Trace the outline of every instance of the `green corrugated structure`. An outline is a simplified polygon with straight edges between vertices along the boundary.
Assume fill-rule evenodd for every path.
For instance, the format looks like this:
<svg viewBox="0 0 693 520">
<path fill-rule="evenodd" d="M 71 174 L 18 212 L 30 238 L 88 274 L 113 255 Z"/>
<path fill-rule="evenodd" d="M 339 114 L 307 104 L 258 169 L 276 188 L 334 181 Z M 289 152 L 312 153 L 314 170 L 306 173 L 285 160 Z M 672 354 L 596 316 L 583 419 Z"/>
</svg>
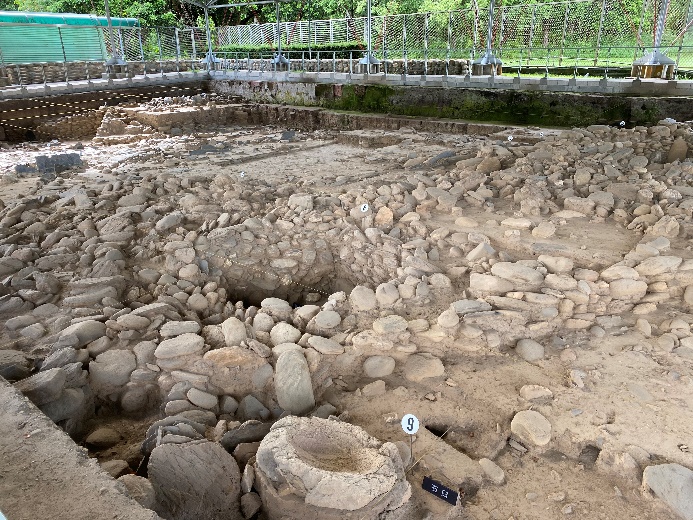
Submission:
<svg viewBox="0 0 693 520">
<path fill-rule="evenodd" d="M 108 58 L 104 37 L 108 19 L 104 17 L 64 13 L 39 13 L 15 11 L 0 11 L 0 55 L 4 64 L 74 61 L 100 61 Z M 112 18 L 112 24 L 117 29 L 139 27 L 138 18 Z"/>
</svg>

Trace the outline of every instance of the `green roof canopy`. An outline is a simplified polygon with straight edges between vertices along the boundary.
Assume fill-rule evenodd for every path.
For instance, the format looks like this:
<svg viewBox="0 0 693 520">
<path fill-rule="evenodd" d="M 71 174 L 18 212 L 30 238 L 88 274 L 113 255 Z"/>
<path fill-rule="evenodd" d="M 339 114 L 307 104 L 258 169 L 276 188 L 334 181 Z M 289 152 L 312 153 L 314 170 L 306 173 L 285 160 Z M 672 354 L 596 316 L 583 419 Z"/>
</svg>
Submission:
<svg viewBox="0 0 693 520">
<path fill-rule="evenodd" d="M 0 24 L 6 23 L 21 24 L 60 25 L 83 26 L 107 26 L 107 18 L 90 15 L 66 13 L 25 12 L 21 11 L 0 11 Z M 111 17 L 113 27 L 139 27 L 139 20 L 136 18 L 119 18 Z"/>
</svg>

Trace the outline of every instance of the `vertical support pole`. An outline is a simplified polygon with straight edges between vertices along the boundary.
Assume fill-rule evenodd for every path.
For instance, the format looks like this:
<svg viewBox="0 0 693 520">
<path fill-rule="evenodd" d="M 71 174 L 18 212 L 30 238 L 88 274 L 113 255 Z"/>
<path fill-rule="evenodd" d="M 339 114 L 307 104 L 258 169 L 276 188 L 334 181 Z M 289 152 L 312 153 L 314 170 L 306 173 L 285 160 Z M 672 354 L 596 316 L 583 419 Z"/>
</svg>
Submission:
<svg viewBox="0 0 693 520">
<path fill-rule="evenodd" d="M 312 20 L 308 20 L 308 44 L 309 60 L 313 59 L 312 58 L 312 39 L 311 35 L 312 27 Z"/>
<path fill-rule="evenodd" d="M 175 31 L 176 53 L 176 66 L 177 72 L 180 72 L 179 63 L 179 61 L 181 53 L 180 47 L 179 32 L 178 27 L 173 30 Z"/>
<path fill-rule="evenodd" d="M 654 43 L 655 51 L 659 51 L 661 44 L 667 14 L 670 3 L 670 0 L 664 0 L 663 6 L 661 5 L 657 23 Z"/>
<path fill-rule="evenodd" d="M 388 20 L 387 15 L 383 15 L 385 16 L 381 17 L 382 23 L 381 29 L 382 33 L 382 50 L 384 65 L 383 63 L 383 68 L 385 76 L 387 76 L 387 61 L 388 57 L 387 46 L 387 36 Z"/>
<path fill-rule="evenodd" d="M 473 36 L 473 43 L 472 58 L 474 55 L 474 51 L 478 45 L 478 3 L 474 0 L 474 13 Z"/>
<path fill-rule="evenodd" d="M 196 50 L 195 35 L 195 31 L 193 27 L 191 30 L 192 54 L 192 59 L 193 61 L 197 59 L 196 56 Z"/>
<path fill-rule="evenodd" d="M 428 48 L 429 16 L 429 12 L 425 13 L 424 26 L 424 76 L 427 76 L 428 70 Z"/>
<path fill-rule="evenodd" d="M 602 0 L 602 5 L 601 10 L 600 21 L 598 31 L 596 46 L 595 56 L 593 65 L 596 66 L 598 62 L 599 53 L 600 49 L 602 35 L 606 9 L 606 0 Z"/>
<path fill-rule="evenodd" d="M 120 48 L 120 55 L 125 61 L 126 57 L 126 53 L 125 53 L 123 37 L 122 32 L 122 28 L 118 27 L 118 37 Z"/>
<path fill-rule="evenodd" d="M 115 39 L 113 31 L 113 26 L 110 14 L 110 10 L 108 0 L 105 0 L 105 13 L 107 20 L 109 34 L 109 38 L 111 50 L 111 57 L 106 64 L 120 64 L 120 57 L 118 56 L 115 43 Z"/>
<path fill-rule="evenodd" d="M 371 0 L 367 0 L 367 45 L 368 71 L 370 74 L 370 59 L 372 55 L 372 27 Z"/>
<path fill-rule="evenodd" d="M 677 54 L 676 63 L 676 70 L 678 71 L 679 64 L 683 46 L 686 34 L 681 36 L 681 37 Z M 689 26 L 691 23 L 691 8 L 692 2 L 689 0 L 687 5 L 686 12 L 686 25 L 684 26 Z"/>
<path fill-rule="evenodd" d="M 402 33 L 402 58 L 404 61 L 404 56 L 406 52 L 406 36 L 407 38 L 406 31 L 406 14 L 403 14 Z"/>
<path fill-rule="evenodd" d="M 157 43 L 159 51 L 159 54 L 160 72 L 163 77 L 164 72 L 163 71 L 163 58 L 161 42 L 161 41 L 159 29 L 158 26 L 156 29 Z"/>
<path fill-rule="evenodd" d="M 570 11 L 570 4 L 565 4 L 565 11 L 563 27 L 562 32 L 561 44 L 558 64 L 561 66 L 562 62 L 565 45 L 565 41 L 567 29 L 567 25 Z"/>
<path fill-rule="evenodd" d="M 533 7 L 531 20 L 530 31 L 528 46 L 528 66 L 531 62 L 531 52 L 535 26 L 536 22 L 536 11 L 537 5 L 536 7 L 536 3 Z M 607 0 L 603 0 L 604 3 Z"/>
<path fill-rule="evenodd" d="M 147 72 L 146 69 L 146 61 L 144 52 L 143 47 L 142 35 L 142 31 L 141 27 L 138 27 L 138 36 L 139 42 L 140 52 L 142 59 L 144 70 L 143 72 L 146 77 Z"/>
<path fill-rule="evenodd" d="M 209 21 L 209 17 L 208 8 L 206 7 L 204 8 L 205 20 L 205 25 L 207 41 L 208 52 L 207 61 L 208 71 L 211 71 L 213 66 L 213 59 L 214 61 L 213 55 L 211 35 L 211 31 Z"/>
<path fill-rule="evenodd" d="M 333 24 L 334 20 L 330 18 L 329 23 L 330 43 L 333 43 L 334 41 L 334 26 Z"/>
<path fill-rule="evenodd" d="M 643 0 L 642 10 L 641 15 L 640 21 L 637 34 L 637 42 L 641 47 L 644 52 L 644 47 L 642 44 L 642 34 L 646 12 L 649 7 L 650 0 Z"/>
<path fill-rule="evenodd" d="M 501 7 L 501 19 L 499 35 L 498 39 L 499 49 L 499 55 L 502 59 L 502 47 L 504 40 L 504 30 L 506 19 L 506 9 Z"/>
<path fill-rule="evenodd" d="M 277 45 L 278 53 L 281 57 L 282 32 L 281 30 L 280 15 L 280 6 L 279 2 L 276 2 L 276 7 L 277 29 Z"/>
<path fill-rule="evenodd" d="M 67 65 L 67 60 L 66 56 L 64 43 L 61 30 L 59 26 L 58 28 L 58 32 L 63 56 L 63 67 L 64 65 L 65 78 L 66 82 L 69 82 L 69 77 Z"/>
<path fill-rule="evenodd" d="M 451 54 L 451 47 L 452 25 L 452 13 L 450 10 L 448 13 L 448 19 L 447 42 L 446 58 L 445 71 L 445 75 L 448 76 L 449 74 L 449 65 Z"/>
</svg>

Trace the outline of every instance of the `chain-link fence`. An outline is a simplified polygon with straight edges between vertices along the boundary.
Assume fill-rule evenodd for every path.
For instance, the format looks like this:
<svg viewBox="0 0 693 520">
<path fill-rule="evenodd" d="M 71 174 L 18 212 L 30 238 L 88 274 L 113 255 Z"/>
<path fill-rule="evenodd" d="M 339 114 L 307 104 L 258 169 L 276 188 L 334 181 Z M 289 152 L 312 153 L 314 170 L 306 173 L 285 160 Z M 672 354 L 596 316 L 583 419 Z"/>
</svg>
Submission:
<svg viewBox="0 0 693 520">
<path fill-rule="evenodd" d="M 606 65 L 606 58 L 629 60 L 652 44 L 658 11 L 663 3 L 659 0 L 644 0 L 639 4 L 626 3 L 622 0 L 571 0 L 565 1 L 495 7 L 493 20 L 492 45 L 509 61 L 523 59 L 527 67 L 537 60 L 537 65 L 543 65 L 547 58 L 570 62 L 578 58 L 582 65 L 600 67 Z M 470 9 L 457 11 L 420 13 L 372 17 L 372 46 L 376 53 L 393 59 L 404 58 L 452 59 L 478 56 L 484 52 L 487 44 L 488 19 L 488 3 L 482 4 L 474 0 Z M 280 22 L 283 45 L 326 47 L 332 44 L 350 44 L 354 50 L 365 49 L 367 40 L 367 18 L 344 18 L 339 19 Z M 690 0 L 672 0 L 668 9 L 662 45 L 672 51 L 680 66 L 693 67 L 693 57 L 683 50 L 693 43 L 693 7 Z M 239 50 L 256 47 L 277 48 L 277 23 L 225 27 L 217 28 L 217 46 L 222 49 Z"/>
<path fill-rule="evenodd" d="M 639 4 L 627 3 L 623 0 L 569 0 L 557 2 L 498 6 L 494 10 L 491 44 L 493 53 L 503 61 L 503 67 L 524 74 L 543 71 L 547 74 L 584 73 L 584 69 L 603 69 L 605 75 L 612 69 L 630 69 L 633 60 L 652 50 L 656 21 L 664 0 L 641 0 Z M 108 27 L 1 23 L 0 28 L 0 69 L 20 83 L 49 82 L 52 78 L 85 79 L 98 75 L 94 65 L 116 55 L 126 60 L 136 74 L 204 69 L 208 50 L 206 28 L 169 28 L 113 27 L 113 50 Z M 488 3 L 472 0 L 471 8 L 465 10 L 372 17 L 371 40 L 374 55 L 387 63 L 382 70 L 419 71 L 429 74 L 442 70 L 444 74 L 455 74 L 457 70 L 468 70 L 466 63 L 486 53 L 488 26 Z M 363 56 L 367 46 L 368 32 L 367 18 L 343 18 L 327 20 L 286 21 L 279 24 L 283 50 L 296 56 L 291 70 L 324 70 L 353 70 L 353 63 Z M 253 59 L 269 62 L 278 45 L 277 23 L 222 27 L 212 29 L 212 46 L 218 59 L 232 61 L 220 62 L 215 68 L 240 70 Z M 660 51 L 676 60 L 678 71 L 693 71 L 693 0 L 670 0 Z"/>
</svg>

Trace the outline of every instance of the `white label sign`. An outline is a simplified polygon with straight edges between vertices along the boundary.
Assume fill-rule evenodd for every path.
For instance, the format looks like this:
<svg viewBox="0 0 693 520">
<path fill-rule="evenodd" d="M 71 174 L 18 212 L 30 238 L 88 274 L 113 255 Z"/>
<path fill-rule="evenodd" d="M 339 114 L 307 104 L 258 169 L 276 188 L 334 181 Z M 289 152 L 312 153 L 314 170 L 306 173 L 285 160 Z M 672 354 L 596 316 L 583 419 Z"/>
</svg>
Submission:
<svg viewBox="0 0 693 520">
<path fill-rule="evenodd" d="M 360 208 L 363 213 L 368 212 L 369 208 L 369 205 L 366 203 L 364 203 Z"/>
<path fill-rule="evenodd" d="M 407 434 L 412 435 L 418 432 L 419 426 L 419 421 L 417 417 L 412 414 L 406 414 L 402 419 L 401 424 L 403 429 Z"/>
</svg>

